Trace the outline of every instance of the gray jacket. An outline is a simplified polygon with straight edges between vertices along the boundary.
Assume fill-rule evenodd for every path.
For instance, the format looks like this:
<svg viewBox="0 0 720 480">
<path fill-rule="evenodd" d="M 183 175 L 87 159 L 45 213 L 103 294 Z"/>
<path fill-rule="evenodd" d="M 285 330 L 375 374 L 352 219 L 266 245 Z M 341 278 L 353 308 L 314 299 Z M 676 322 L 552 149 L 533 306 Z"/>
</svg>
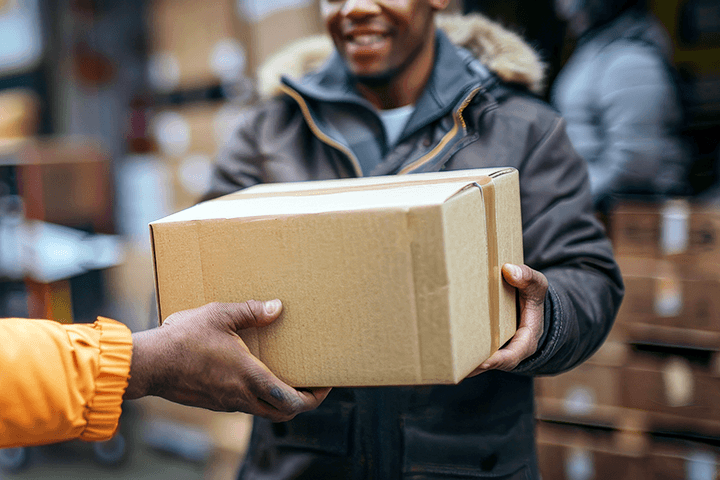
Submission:
<svg viewBox="0 0 720 480">
<path fill-rule="evenodd" d="M 360 388 L 336 388 L 319 408 L 280 425 L 256 418 L 250 450 L 240 475 L 249 479 L 321 478 L 326 479 L 467 478 L 538 479 L 534 437 L 533 375 L 562 373 L 585 360 L 598 348 L 611 328 L 622 297 L 622 280 L 603 229 L 593 214 L 586 167 L 569 142 L 562 118 L 523 88 L 505 83 L 439 32 L 435 65 L 429 82 L 398 143 L 390 149 L 372 175 L 400 174 L 511 165 L 520 171 L 525 263 L 547 275 L 550 286 L 545 305 L 545 332 L 536 354 L 522 363 L 513 373 L 492 371 L 466 380 L 455 386 Z M 375 115 L 354 91 L 340 59 L 334 54 L 322 69 L 298 81 L 284 80 L 284 94 L 259 106 L 244 117 L 226 151 L 218 158 L 211 197 L 261 182 L 303 181 L 363 175 L 354 154 L 317 112 L 321 102 L 341 102 L 364 115 Z"/>
<path fill-rule="evenodd" d="M 566 120 L 568 134 L 575 148 L 588 163 L 592 192 L 596 203 L 613 194 L 665 194 L 682 193 L 686 186 L 690 156 L 683 144 L 680 133 L 683 115 L 676 84 L 670 69 L 669 41 L 662 27 L 650 17 L 631 11 L 581 37 L 575 51 L 560 73 L 553 87 L 552 102 Z"/>
</svg>

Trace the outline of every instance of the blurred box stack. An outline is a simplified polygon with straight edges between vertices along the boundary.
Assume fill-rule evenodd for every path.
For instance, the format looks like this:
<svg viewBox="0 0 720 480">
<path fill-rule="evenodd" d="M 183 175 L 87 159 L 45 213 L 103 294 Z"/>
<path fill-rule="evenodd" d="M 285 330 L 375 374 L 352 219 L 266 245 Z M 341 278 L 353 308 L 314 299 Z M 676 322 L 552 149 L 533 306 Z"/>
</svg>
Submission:
<svg viewBox="0 0 720 480">
<path fill-rule="evenodd" d="M 655 203 L 627 201 L 618 205 L 610 215 L 610 234 L 626 287 L 626 294 L 610 338 L 588 362 L 565 374 L 537 380 L 540 455 L 547 478 L 715 479 L 720 469 L 720 307 L 720 210 L 681 199 Z M 598 436 L 598 431 L 609 438 L 607 445 L 583 441 Z M 625 463 L 630 476 L 617 476 L 611 469 Z M 577 477 L 570 472 L 588 468 L 597 476 Z M 633 437 L 634 451 L 622 443 Z M 553 460 L 563 458 L 565 464 Z"/>
<path fill-rule="evenodd" d="M 262 0 L 212 0 L 200 3 L 189 0 L 152 0 L 148 17 L 151 46 L 149 71 L 152 84 L 157 91 L 165 93 L 201 89 L 211 86 L 237 82 L 243 78 L 254 79 L 257 68 L 273 53 L 294 40 L 322 32 L 318 0 L 288 0 L 269 2 Z"/>
<path fill-rule="evenodd" d="M 174 211 L 185 209 L 197 203 L 209 187 L 212 162 L 230 134 L 232 126 L 244 108 L 231 103 L 211 102 L 196 102 L 161 108 L 154 114 L 151 127 L 151 133 L 158 147 L 161 163 L 167 170 L 171 201 L 170 208 Z"/>
<path fill-rule="evenodd" d="M 542 422 L 538 425 L 537 438 L 539 462 L 543 478 L 558 480 L 600 479 L 629 480 L 651 479 L 656 480 L 716 480 L 719 471 L 720 447 L 712 442 L 633 431 L 626 431 L 580 425 Z"/>
<path fill-rule="evenodd" d="M 209 186 L 212 162 L 229 137 L 243 110 L 257 100 L 255 81 L 257 68 L 280 48 L 297 39 L 319 33 L 322 29 L 318 0 L 288 0 L 273 2 L 262 0 L 214 0 L 203 2 L 188 0 L 150 0 L 145 7 L 148 44 L 147 63 L 149 94 L 143 95 L 133 114 L 130 150 L 119 166 L 118 190 L 121 196 L 119 222 L 131 245 L 126 262 L 114 277 L 117 291 L 127 299 L 139 299 L 129 312 L 128 316 L 146 318 L 146 328 L 157 324 L 157 315 L 152 300 L 154 285 L 147 223 L 198 203 Z M 245 451 L 252 422 L 250 416 L 221 414 L 173 404 L 158 399 L 144 399 L 138 403 L 144 418 L 143 437 L 149 445 L 197 460 L 213 455 L 209 468 L 228 471 L 224 474 L 209 472 L 213 478 L 228 478 L 236 473 L 237 464 Z"/>
<path fill-rule="evenodd" d="M 231 132 L 234 121 L 245 107 L 256 99 L 255 77 L 258 67 L 279 49 L 300 38 L 317 34 L 322 30 L 318 0 L 285 0 L 277 3 L 260 0 L 216 0 L 200 3 L 189 0 L 154 0 L 149 3 L 148 22 L 150 45 L 148 72 L 151 85 L 154 91 L 156 108 L 151 123 L 151 132 L 170 177 L 172 186 L 172 210 L 179 210 L 195 204 L 208 186 L 211 162 Z"/>
<path fill-rule="evenodd" d="M 0 257 L 0 278 L 4 279 L 2 306 L 5 315 L 28 316 L 35 318 L 48 318 L 65 322 L 94 320 L 105 296 L 100 274 L 95 270 L 112 266 L 120 260 L 121 250 L 117 239 L 106 235 L 114 233 L 113 202 L 113 180 L 110 158 L 100 142 L 89 138 L 64 136 L 37 136 L 40 113 L 39 97 L 31 90 L 19 88 L 0 91 L 0 184 L 0 234 L 3 247 Z M 12 282 L 23 282 L 24 288 L 11 287 Z M 103 252 L 110 255 L 102 259 Z"/>
</svg>

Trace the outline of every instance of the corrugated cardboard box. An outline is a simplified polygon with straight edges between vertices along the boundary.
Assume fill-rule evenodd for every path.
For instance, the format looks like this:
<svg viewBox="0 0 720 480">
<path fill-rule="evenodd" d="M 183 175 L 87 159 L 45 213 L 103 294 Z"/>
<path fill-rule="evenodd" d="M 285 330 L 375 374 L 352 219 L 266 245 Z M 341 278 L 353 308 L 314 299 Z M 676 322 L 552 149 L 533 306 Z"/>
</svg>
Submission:
<svg viewBox="0 0 720 480">
<path fill-rule="evenodd" d="M 645 464 L 645 442 L 641 436 L 606 429 L 590 428 L 559 423 L 537 422 L 537 433 L 538 462 L 543 479 L 556 480 L 573 480 L 586 479 L 641 480 L 652 477 L 644 476 Z"/>
<path fill-rule="evenodd" d="M 114 233 L 113 202 L 113 180 L 110 157 L 98 141 L 81 137 L 65 137 L 61 138 L 29 139 L 0 147 L 0 165 L 14 166 L 17 170 L 17 189 L 25 204 L 25 215 L 29 218 L 42 220 L 75 228 L 82 228 L 98 233 Z"/>
<path fill-rule="evenodd" d="M 254 354 L 282 379 L 293 386 L 348 386 L 458 383 L 514 334 L 516 326 L 515 290 L 502 280 L 500 270 L 503 263 L 523 263 L 518 174 L 514 169 L 500 168 L 469 171 L 259 186 L 192 207 L 150 224 L 161 322 L 173 313 L 214 301 L 230 302 L 251 299 L 282 298 L 285 308 L 282 318 L 265 328 L 243 332 L 242 337 Z"/>
<path fill-rule="evenodd" d="M 318 0 L 287 0 L 270 2 L 266 0 L 215 0 L 200 2 L 189 0 L 152 0 L 148 18 L 151 49 L 149 71 L 150 81 L 157 90 L 167 92 L 209 87 L 221 84 L 234 83 L 245 78 L 254 79 L 256 69 L 267 57 L 278 49 L 299 38 L 320 33 L 322 27 Z"/>
<path fill-rule="evenodd" d="M 611 214 L 611 237 L 615 253 L 619 256 L 662 259 L 671 260 L 699 270 L 706 269 L 717 271 L 720 260 L 720 210 L 714 207 L 693 204 L 685 200 L 672 200 L 662 203 L 627 202 L 619 205 Z"/>
<path fill-rule="evenodd" d="M 667 349 L 663 350 L 646 349 L 634 351 L 623 370 L 622 387 L 623 406 L 631 408 L 687 418 L 689 426 L 700 420 L 714 420 L 717 416 L 720 396 L 718 392 L 715 368 L 706 357 L 709 352 L 687 350 L 681 355 L 678 349 L 669 354 Z"/>
<path fill-rule="evenodd" d="M 720 450 L 715 442 L 691 441 L 685 438 L 656 439 L 651 445 L 647 457 L 646 473 L 648 478 L 655 480 L 676 480 L 717 479 L 720 474 Z"/>
<path fill-rule="evenodd" d="M 215 102 L 199 102 L 178 107 L 161 110 L 154 117 L 152 123 L 152 133 L 171 178 L 170 186 L 173 199 L 172 203 L 173 211 L 187 208 L 195 204 L 208 189 L 212 170 L 212 160 L 230 136 L 243 108 L 229 103 Z"/>
<path fill-rule="evenodd" d="M 597 412 L 598 407 L 620 406 L 622 401 L 621 394 L 621 368 L 627 356 L 627 346 L 620 343 L 610 341 L 605 343 L 598 352 L 584 363 L 569 371 L 560 375 L 537 378 L 535 384 L 538 398 L 559 400 L 562 416 L 574 418 L 592 418 Z"/>
<path fill-rule="evenodd" d="M 692 330 L 720 332 L 720 272 L 700 271 L 676 262 L 643 258 L 617 257 L 626 287 L 626 293 L 617 318 L 619 323 L 646 324 Z"/>
</svg>

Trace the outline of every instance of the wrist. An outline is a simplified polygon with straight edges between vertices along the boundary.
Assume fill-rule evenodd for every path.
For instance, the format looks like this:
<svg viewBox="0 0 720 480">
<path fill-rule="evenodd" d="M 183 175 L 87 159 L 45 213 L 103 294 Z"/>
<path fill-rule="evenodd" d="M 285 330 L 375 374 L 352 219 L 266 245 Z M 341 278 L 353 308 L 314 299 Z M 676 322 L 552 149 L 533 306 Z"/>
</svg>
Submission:
<svg viewBox="0 0 720 480">
<path fill-rule="evenodd" d="M 126 400 L 136 399 L 153 394 L 153 389 L 154 381 L 153 374 L 154 370 L 153 366 L 157 364 L 156 360 L 157 352 L 157 328 L 145 331 L 139 332 L 132 334 L 133 348 L 128 386 L 123 397 Z"/>
</svg>

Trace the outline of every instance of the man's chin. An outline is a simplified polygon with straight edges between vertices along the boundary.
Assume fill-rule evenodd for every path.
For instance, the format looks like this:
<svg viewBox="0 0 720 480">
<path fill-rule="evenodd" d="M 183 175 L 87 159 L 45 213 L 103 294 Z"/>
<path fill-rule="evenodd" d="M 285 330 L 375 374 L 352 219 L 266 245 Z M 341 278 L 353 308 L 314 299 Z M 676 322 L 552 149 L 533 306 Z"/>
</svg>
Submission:
<svg viewBox="0 0 720 480">
<path fill-rule="evenodd" d="M 398 69 L 391 69 L 386 71 L 372 74 L 358 73 L 351 73 L 351 77 L 355 82 L 370 88 L 377 88 L 389 85 L 398 73 Z"/>
</svg>

